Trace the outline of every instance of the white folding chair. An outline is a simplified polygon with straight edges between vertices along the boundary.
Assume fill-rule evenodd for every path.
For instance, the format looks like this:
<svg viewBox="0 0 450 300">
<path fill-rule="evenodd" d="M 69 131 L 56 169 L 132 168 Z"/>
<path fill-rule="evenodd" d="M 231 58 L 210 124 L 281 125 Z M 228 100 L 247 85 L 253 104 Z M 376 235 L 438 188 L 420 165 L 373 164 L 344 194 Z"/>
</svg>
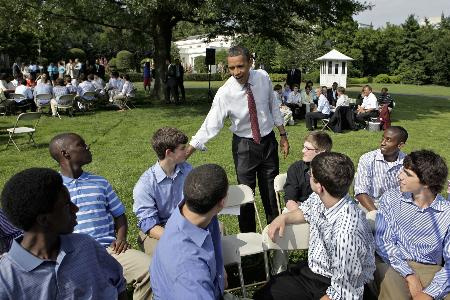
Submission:
<svg viewBox="0 0 450 300">
<path fill-rule="evenodd" d="M 262 253 L 264 256 L 264 261 L 267 281 L 269 279 L 268 275 L 268 262 L 267 255 L 262 244 L 262 235 L 259 233 L 250 232 L 248 233 L 239 233 L 235 235 L 225 235 L 222 239 L 222 244 L 231 244 L 226 247 L 233 247 L 238 249 L 240 257 Z M 235 214 L 238 212 L 241 205 L 249 203 L 253 203 L 260 228 L 262 230 L 261 222 L 259 216 L 259 214 L 255 202 L 253 192 L 250 187 L 240 184 L 242 185 L 233 185 L 229 187 L 226 206 L 220 214 Z M 243 296 L 246 297 L 245 290 L 245 284 L 242 279 L 241 286 L 244 292 Z M 260 284 L 265 282 L 252 283 L 252 285 Z"/>
<path fill-rule="evenodd" d="M 222 251 L 224 264 L 225 266 L 230 265 L 236 264 L 238 267 L 239 277 L 242 293 L 245 296 L 246 292 L 244 281 L 242 268 L 241 261 L 241 257 L 239 253 L 239 249 L 237 248 L 235 244 L 222 241 Z M 234 289 L 230 289 L 228 290 L 232 290 Z"/>
<path fill-rule="evenodd" d="M 47 107 L 50 109 L 50 102 L 53 96 L 50 94 L 39 94 L 35 96 L 35 102 L 39 112 L 42 111 L 42 108 Z"/>
<path fill-rule="evenodd" d="M 32 142 L 37 147 L 35 142 L 33 136 L 35 132 L 41 116 L 41 112 L 32 112 L 28 113 L 22 113 L 18 116 L 15 124 L 13 128 L 8 128 L 7 130 L 9 135 L 9 139 L 6 148 L 12 143 L 13 143 L 18 151 L 20 151 L 19 147 L 14 140 L 14 137 L 23 134 L 28 134 L 29 138 L 28 144 Z M 32 127 L 20 127 L 19 125 L 26 121 L 35 121 Z"/>
<path fill-rule="evenodd" d="M 322 124 L 322 128 L 321 131 L 323 131 L 327 129 L 331 131 L 332 131 L 330 127 L 328 126 L 330 119 L 328 118 L 324 119 L 321 119 Z"/>
<path fill-rule="evenodd" d="M 287 269 L 288 262 L 289 256 L 286 251 L 293 250 L 301 250 L 308 249 L 309 247 L 310 225 L 307 222 L 302 224 L 292 224 L 286 225 L 283 237 L 279 237 L 278 232 L 275 237 L 275 241 L 272 241 L 268 235 L 269 225 L 265 228 L 262 235 L 263 237 L 263 246 L 266 251 L 275 250 L 272 263 L 273 263 L 272 267 L 275 274 Z M 270 274 L 265 274 L 268 276 Z"/>
<path fill-rule="evenodd" d="M 73 112 L 75 95 L 73 94 L 67 94 L 59 97 L 58 101 L 57 99 L 56 111 L 56 115 L 61 119 L 59 112 L 59 110 L 68 110 L 69 114 L 69 116 L 73 117 Z"/>
<path fill-rule="evenodd" d="M 282 213 L 281 206 L 282 201 L 281 198 L 281 192 L 283 192 L 285 183 L 287 178 L 287 173 L 284 173 L 277 175 L 274 180 L 274 188 L 276 196 L 278 211 L 280 215 Z"/>
</svg>

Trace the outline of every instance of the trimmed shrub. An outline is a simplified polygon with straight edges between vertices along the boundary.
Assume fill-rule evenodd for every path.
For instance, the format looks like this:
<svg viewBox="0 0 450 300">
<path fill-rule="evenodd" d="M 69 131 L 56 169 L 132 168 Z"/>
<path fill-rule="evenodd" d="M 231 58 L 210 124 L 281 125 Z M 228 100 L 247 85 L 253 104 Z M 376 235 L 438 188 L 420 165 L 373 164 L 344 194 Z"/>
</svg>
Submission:
<svg viewBox="0 0 450 300">
<path fill-rule="evenodd" d="M 86 54 L 82 49 L 78 48 L 72 48 L 67 51 L 67 58 L 71 59 L 75 59 L 77 58 L 81 60 L 84 60 L 86 58 Z"/>
<path fill-rule="evenodd" d="M 389 76 L 390 83 L 397 84 L 398 84 L 402 82 L 402 77 L 398 75 L 393 75 L 395 76 Z"/>
<path fill-rule="evenodd" d="M 384 84 L 390 83 L 390 79 L 389 75 L 385 74 L 380 74 L 375 77 L 375 82 L 378 83 L 386 83 Z"/>
<path fill-rule="evenodd" d="M 116 58 L 116 65 L 117 69 L 123 71 L 132 69 L 135 67 L 134 60 L 134 55 L 130 52 L 126 50 L 121 50 L 123 51 L 118 52 Z"/>
<path fill-rule="evenodd" d="M 368 78 L 369 77 L 355 78 L 349 77 L 347 80 L 349 84 L 365 84 L 369 83 Z"/>
<path fill-rule="evenodd" d="M 189 74 L 185 74 L 184 76 L 184 80 L 187 81 L 208 81 L 208 73 L 191 73 Z M 222 81 L 222 74 L 218 73 L 215 73 L 211 74 L 211 81 Z"/>
<path fill-rule="evenodd" d="M 303 77 L 303 81 L 307 81 L 310 80 L 314 82 L 320 82 L 320 72 L 318 71 L 314 71 L 304 75 Z"/>
<path fill-rule="evenodd" d="M 195 57 L 194 62 L 194 70 L 198 73 L 207 73 L 208 69 L 206 65 L 205 64 L 205 56 L 197 56 L 199 57 Z"/>
<path fill-rule="evenodd" d="M 108 63 L 109 68 L 113 71 L 117 70 L 117 59 L 115 58 L 111 58 Z"/>
<path fill-rule="evenodd" d="M 270 72 L 269 76 L 272 82 L 285 82 L 287 77 L 287 74 L 271 73 Z"/>
</svg>

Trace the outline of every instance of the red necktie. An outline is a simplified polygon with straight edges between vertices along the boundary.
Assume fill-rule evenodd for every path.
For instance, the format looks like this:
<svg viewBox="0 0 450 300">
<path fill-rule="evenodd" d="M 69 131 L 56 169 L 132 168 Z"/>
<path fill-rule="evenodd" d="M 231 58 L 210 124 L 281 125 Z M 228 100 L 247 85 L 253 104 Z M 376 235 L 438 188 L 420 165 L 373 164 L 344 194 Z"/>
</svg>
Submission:
<svg viewBox="0 0 450 300">
<path fill-rule="evenodd" d="M 251 90 L 250 85 L 249 83 L 245 83 L 247 84 L 245 85 L 248 103 L 248 107 L 250 119 L 252 133 L 253 139 L 256 144 L 260 144 L 261 138 L 261 136 L 259 128 L 256 106 L 253 94 Z"/>
</svg>

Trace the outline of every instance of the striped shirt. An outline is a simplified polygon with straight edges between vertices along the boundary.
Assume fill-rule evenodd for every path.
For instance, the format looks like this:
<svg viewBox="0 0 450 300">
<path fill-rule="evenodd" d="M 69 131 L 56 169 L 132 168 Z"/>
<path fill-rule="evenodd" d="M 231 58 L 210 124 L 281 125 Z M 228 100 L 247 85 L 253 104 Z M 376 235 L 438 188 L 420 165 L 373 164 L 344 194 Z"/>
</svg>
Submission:
<svg viewBox="0 0 450 300">
<path fill-rule="evenodd" d="M 75 228 L 74 232 L 79 233 L 84 233 L 89 235 L 95 239 L 101 244 L 106 247 L 110 245 L 116 238 L 114 223 L 114 218 L 118 217 L 125 213 L 125 208 L 107 180 L 100 176 L 93 175 L 84 171 L 79 178 L 75 179 L 61 175 L 63 179 L 63 182 L 69 191 L 72 202 L 78 206 L 77 219 L 78 224 Z"/>
<path fill-rule="evenodd" d="M 354 186 L 355 196 L 362 194 L 367 194 L 374 200 L 376 205 L 378 205 L 379 198 L 383 195 L 383 193 L 390 189 L 399 187 L 398 179 L 397 176 L 403 165 L 403 160 L 406 155 L 400 151 L 397 158 L 394 162 L 389 162 L 385 161 L 380 149 L 379 149 L 363 154 L 360 158 L 355 179 L 355 188 Z"/>
<path fill-rule="evenodd" d="M 373 279 L 373 274 L 375 270 L 374 245 L 374 239 L 364 214 L 353 199 L 348 194 L 332 207 L 326 208 L 316 193 L 312 193 L 308 199 L 299 206 L 303 213 L 306 221 L 310 224 L 310 238 L 308 256 L 308 266 L 315 273 L 331 279 L 331 285 L 326 292 L 331 299 L 362 299 L 365 284 Z"/>
<path fill-rule="evenodd" d="M 69 234 L 60 236 L 60 248 L 56 260 L 44 260 L 33 255 L 20 245 L 21 237 L 14 240 L 11 250 L 5 255 L 0 258 L 0 299 L 10 299 L 19 300 L 38 299 L 73 300 L 77 299 L 90 300 L 101 300 L 118 299 L 118 295 L 126 289 L 126 282 L 123 276 L 123 270 L 120 264 L 100 245 L 87 235 L 77 234 Z"/>
<path fill-rule="evenodd" d="M 386 263 L 390 265 L 404 277 L 414 272 L 406 261 L 413 261 L 424 264 L 441 265 L 444 259 L 444 267 L 436 273 L 431 283 L 423 291 L 436 299 L 440 299 L 450 292 L 450 234 L 448 230 L 450 226 L 450 203 L 439 194 L 428 208 L 421 208 L 416 205 L 410 193 L 403 193 L 398 189 L 391 189 L 381 197 L 376 219 L 376 231 L 375 236 L 377 253 Z"/>
<path fill-rule="evenodd" d="M 8 252 L 11 246 L 13 239 L 21 235 L 22 231 L 10 223 L 6 216 L 0 208 L 0 255 L 3 253 Z"/>
</svg>

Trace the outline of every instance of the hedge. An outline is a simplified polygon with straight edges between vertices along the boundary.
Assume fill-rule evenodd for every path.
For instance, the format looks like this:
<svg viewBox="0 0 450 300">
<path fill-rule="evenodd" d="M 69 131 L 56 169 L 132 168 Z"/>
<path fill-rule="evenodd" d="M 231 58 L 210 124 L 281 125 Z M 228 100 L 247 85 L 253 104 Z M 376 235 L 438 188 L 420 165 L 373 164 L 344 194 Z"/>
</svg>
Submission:
<svg viewBox="0 0 450 300">
<path fill-rule="evenodd" d="M 187 81 L 208 81 L 208 73 L 190 73 L 184 75 L 184 80 Z M 212 74 L 211 75 L 211 81 L 222 81 L 227 79 L 231 76 L 227 73 L 214 73 Z"/>
<path fill-rule="evenodd" d="M 83 61 L 86 57 L 86 52 L 79 48 L 72 48 L 67 51 L 67 57 L 71 59 L 75 59 L 77 58 L 81 61 Z"/>
<path fill-rule="evenodd" d="M 320 72 L 318 71 L 314 71 L 304 75 L 303 77 L 303 81 L 308 82 L 306 81 L 311 80 L 313 82 L 320 82 Z"/>
<path fill-rule="evenodd" d="M 123 51 L 118 52 L 116 56 L 116 63 L 117 69 L 122 70 L 128 70 L 133 68 L 134 66 L 134 55 L 130 52 L 126 50 L 121 50 Z"/>
<path fill-rule="evenodd" d="M 390 79 L 389 75 L 385 74 L 380 74 L 375 77 L 375 82 L 378 83 L 386 83 L 384 84 L 390 83 Z"/>
</svg>

